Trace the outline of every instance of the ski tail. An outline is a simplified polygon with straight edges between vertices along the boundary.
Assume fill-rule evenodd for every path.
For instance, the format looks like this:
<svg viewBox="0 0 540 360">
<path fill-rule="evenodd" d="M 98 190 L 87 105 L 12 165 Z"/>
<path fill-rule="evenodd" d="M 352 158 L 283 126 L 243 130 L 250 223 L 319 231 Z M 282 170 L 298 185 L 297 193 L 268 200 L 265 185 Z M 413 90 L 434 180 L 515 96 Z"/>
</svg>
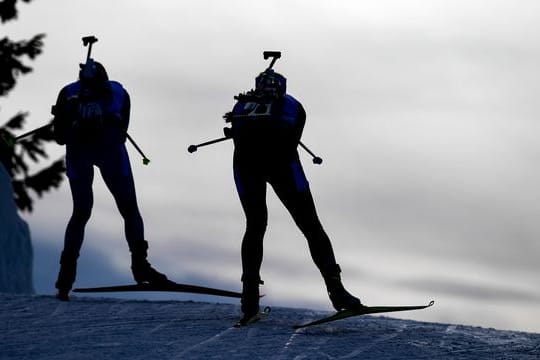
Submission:
<svg viewBox="0 0 540 360">
<path fill-rule="evenodd" d="M 107 292 L 138 292 L 151 291 L 174 292 L 178 292 L 193 293 L 228 297 L 241 298 L 241 293 L 225 290 L 194 285 L 176 283 L 172 281 L 154 283 L 147 283 L 128 285 L 84 288 L 77 288 L 72 291 L 82 293 Z"/>
<path fill-rule="evenodd" d="M 259 321 L 265 318 L 270 314 L 271 310 L 271 308 L 267 306 L 260 312 L 250 317 L 244 317 L 237 322 L 234 326 L 236 328 L 244 327 Z"/>
</svg>

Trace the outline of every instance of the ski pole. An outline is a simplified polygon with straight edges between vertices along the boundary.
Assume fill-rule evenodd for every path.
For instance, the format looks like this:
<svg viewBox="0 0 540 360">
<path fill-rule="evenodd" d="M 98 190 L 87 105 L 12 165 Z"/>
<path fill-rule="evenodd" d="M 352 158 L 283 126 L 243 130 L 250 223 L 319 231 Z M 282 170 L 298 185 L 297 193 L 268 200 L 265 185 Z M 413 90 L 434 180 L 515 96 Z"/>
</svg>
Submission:
<svg viewBox="0 0 540 360">
<path fill-rule="evenodd" d="M 36 133 L 52 126 L 52 124 L 48 124 L 43 126 L 42 126 L 33 130 L 23 134 L 16 137 L 15 136 L 14 142 L 18 142 L 17 141 L 32 135 Z"/>
<path fill-rule="evenodd" d="M 299 144 L 302 148 L 310 154 L 313 158 L 312 160 L 314 164 L 320 165 L 323 161 L 322 158 L 321 158 L 317 156 L 305 145 L 300 141 Z"/>
<path fill-rule="evenodd" d="M 187 149 L 189 153 L 197 152 L 198 148 L 220 142 L 231 139 L 232 138 L 226 136 L 224 137 L 212 140 L 195 145 L 190 145 Z M 323 160 L 321 158 L 317 156 L 308 148 L 301 142 L 299 142 L 299 145 L 310 154 L 313 158 L 313 160 L 312 160 L 314 164 L 322 164 Z"/>
<path fill-rule="evenodd" d="M 142 161 L 143 161 L 143 165 L 148 165 L 150 162 L 150 158 L 149 160 L 137 144 L 129 134 L 128 131 L 115 122 L 110 122 L 110 124 L 123 133 L 130 142 L 143 158 Z"/>
<path fill-rule="evenodd" d="M 198 148 L 227 140 L 231 139 L 231 137 L 226 136 L 224 137 L 212 140 L 195 145 L 190 145 L 187 150 L 190 153 L 196 152 Z"/>
<path fill-rule="evenodd" d="M 142 160 L 143 164 L 143 165 L 147 165 L 151 162 L 150 161 L 139 147 L 137 144 L 129 134 L 125 130 L 125 134 L 127 138 L 143 158 Z"/>
</svg>

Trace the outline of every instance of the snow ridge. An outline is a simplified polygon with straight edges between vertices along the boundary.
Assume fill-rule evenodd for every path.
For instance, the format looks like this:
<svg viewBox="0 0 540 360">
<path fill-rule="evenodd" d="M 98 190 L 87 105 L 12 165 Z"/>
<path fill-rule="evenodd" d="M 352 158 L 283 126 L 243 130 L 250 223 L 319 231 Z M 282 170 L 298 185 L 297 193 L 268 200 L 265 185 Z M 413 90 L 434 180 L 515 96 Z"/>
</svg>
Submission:
<svg viewBox="0 0 540 360">
<path fill-rule="evenodd" d="M 302 309 L 274 308 L 268 318 L 250 326 L 236 329 L 232 326 L 240 316 L 239 305 L 182 301 L 145 301 L 75 297 L 68 303 L 60 302 L 52 296 L 38 296 L 0 293 L 0 333 L 0 359 L 153 359 L 199 359 L 204 358 L 227 359 L 462 359 L 540 359 L 540 334 L 479 328 L 466 326 L 419 322 L 379 316 L 363 316 L 293 331 L 292 325 L 312 320 L 328 313 Z"/>
</svg>

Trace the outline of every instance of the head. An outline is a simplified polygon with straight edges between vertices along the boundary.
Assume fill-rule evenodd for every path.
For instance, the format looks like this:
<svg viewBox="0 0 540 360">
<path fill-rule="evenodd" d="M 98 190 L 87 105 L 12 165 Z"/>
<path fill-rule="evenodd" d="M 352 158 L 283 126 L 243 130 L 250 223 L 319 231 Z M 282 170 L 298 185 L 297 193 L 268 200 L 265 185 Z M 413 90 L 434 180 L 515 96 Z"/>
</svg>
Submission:
<svg viewBox="0 0 540 360">
<path fill-rule="evenodd" d="M 278 73 L 271 69 L 268 69 L 258 75 L 255 81 L 255 91 L 264 95 L 265 96 L 272 97 L 276 98 L 281 97 L 286 94 L 286 78 L 282 75 Z"/>
<path fill-rule="evenodd" d="M 109 79 L 106 71 L 104 67 L 101 63 L 97 62 L 92 59 L 88 59 L 85 64 L 80 64 L 79 79 L 83 85 L 88 88 L 98 90 L 105 87 L 108 87 L 108 83 Z"/>
</svg>

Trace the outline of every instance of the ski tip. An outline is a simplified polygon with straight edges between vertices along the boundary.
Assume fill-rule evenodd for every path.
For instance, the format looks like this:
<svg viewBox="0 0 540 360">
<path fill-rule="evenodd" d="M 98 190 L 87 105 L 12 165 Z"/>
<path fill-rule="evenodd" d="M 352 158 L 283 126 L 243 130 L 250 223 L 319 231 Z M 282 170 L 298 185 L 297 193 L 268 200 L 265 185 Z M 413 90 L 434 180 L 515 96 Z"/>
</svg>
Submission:
<svg viewBox="0 0 540 360">
<path fill-rule="evenodd" d="M 430 307 L 434 305 L 435 303 L 434 299 L 433 301 L 432 299 L 427 306 Z"/>
</svg>

